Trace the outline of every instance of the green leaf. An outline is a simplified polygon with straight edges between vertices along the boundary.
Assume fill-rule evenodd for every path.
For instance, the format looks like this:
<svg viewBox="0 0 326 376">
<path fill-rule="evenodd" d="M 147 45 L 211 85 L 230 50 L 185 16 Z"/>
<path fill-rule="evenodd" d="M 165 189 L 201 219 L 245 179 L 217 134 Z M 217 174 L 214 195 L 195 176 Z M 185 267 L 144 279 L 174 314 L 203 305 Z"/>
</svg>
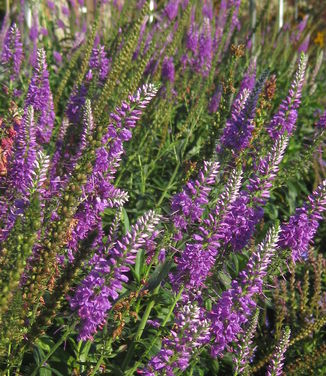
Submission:
<svg viewBox="0 0 326 376">
<path fill-rule="evenodd" d="M 54 344 L 53 340 L 48 337 L 41 337 L 37 342 L 37 346 L 45 352 L 49 352 L 54 345 Z"/>
<path fill-rule="evenodd" d="M 124 234 L 127 234 L 130 230 L 130 224 L 127 212 L 123 207 L 122 210 L 122 220 L 124 227 Z"/>
<path fill-rule="evenodd" d="M 40 347 L 36 346 L 35 346 L 33 350 L 33 356 L 37 365 L 41 364 L 42 360 L 45 356 L 44 352 L 43 351 Z"/>
<path fill-rule="evenodd" d="M 79 358 L 81 362 L 86 362 L 87 360 L 88 354 L 91 347 L 92 343 L 91 341 L 87 341 L 86 344 L 84 341 L 81 347 L 81 352 L 80 350 Z"/>
<path fill-rule="evenodd" d="M 52 376 L 52 373 L 51 368 L 50 368 L 47 366 L 42 366 L 39 371 L 39 375 L 42 376 Z"/>
<path fill-rule="evenodd" d="M 172 261 L 165 261 L 164 263 L 159 265 L 154 271 L 145 288 L 146 289 L 150 290 L 150 291 L 155 289 L 167 276 L 172 266 Z"/>
<path fill-rule="evenodd" d="M 48 366 L 42 366 L 40 370 L 40 376 L 45 376 L 49 375 L 52 376 L 52 372 L 53 373 L 58 376 L 65 376 L 62 373 L 57 370 L 52 368 Z M 46 372 L 48 373 L 43 373 L 43 371 Z"/>
<path fill-rule="evenodd" d="M 231 280 L 230 276 L 225 273 L 221 271 L 218 274 L 218 278 L 223 285 L 228 289 L 230 288 L 231 284 Z"/>
<path fill-rule="evenodd" d="M 135 267 L 134 272 L 135 278 L 136 278 L 139 283 L 141 279 L 143 274 L 144 268 L 145 257 L 145 253 L 143 249 L 139 251 L 136 256 Z"/>
</svg>

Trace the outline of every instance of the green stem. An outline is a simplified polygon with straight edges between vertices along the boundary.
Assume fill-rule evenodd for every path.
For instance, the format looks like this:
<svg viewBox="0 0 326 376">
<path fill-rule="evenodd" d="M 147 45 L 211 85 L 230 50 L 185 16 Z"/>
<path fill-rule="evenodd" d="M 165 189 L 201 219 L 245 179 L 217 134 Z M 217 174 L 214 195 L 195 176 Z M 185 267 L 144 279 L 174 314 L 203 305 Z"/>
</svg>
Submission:
<svg viewBox="0 0 326 376">
<path fill-rule="evenodd" d="M 7 368 L 8 366 L 7 376 L 10 376 L 10 366 L 9 362 L 11 351 L 11 344 L 9 344 L 8 349 L 8 361 Z"/>
<path fill-rule="evenodd" d="M 142 335 L 148 319 L 151 312 L 155 304 L 155 299 L 152 299 L 150 303 L 147 306 L 144 314 L 138 328 L 137 332 L 135 336 L 136 341 L 139 341 Z M 161 285 L 158 285 L 153 292 L 154 294 L 154 296 L 159 292 L 160 286 Z"/>
</svg>

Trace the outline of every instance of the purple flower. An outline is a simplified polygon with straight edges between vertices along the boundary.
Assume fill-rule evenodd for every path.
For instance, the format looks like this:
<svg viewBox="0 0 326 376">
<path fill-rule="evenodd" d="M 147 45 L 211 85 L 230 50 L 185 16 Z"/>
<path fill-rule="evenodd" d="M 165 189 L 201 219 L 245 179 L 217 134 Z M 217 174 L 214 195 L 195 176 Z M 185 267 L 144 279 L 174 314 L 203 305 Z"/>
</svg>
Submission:
<svg viewBox="0 0 326 376">
<path fill-rule="evenodd" d="M 36 131 L 36 140 L 41 144 L 49 142 L 52 134 L 52 130 L 54 123 L 55 114 L 54 114 L 52 93 L 51 92 L 49 82 L 49 75 L 46 62 L 46 57 L 44 49 L 40 49 L 38 52 L 38 56 L 36 64 L 34 68 L 33 75 L 28 90 L 25 102 L 25 107 L 33 106 L 35 114 L 37 128 Z"/>
<path fill-rule="evenodd" d="M 263 211 L 260 207 L 257 208 L 251 205 L 251 199 L 248 193 L 242 191 L 239 196 L 231 205 L 226 216 L 224 217 L 220 226 L 221 236 L 225 245 L 229 244 L 234 251 L 240 251 L 247 245 L 253 233 L 258 222 L 262 219 Z"/>
<path fill-rule="evenodd" d="M 55 9 L 55 5 L 53 1 L 49 0 L 47 0 L 47 4 L 49 8 L 49 9 L 54 10 Z"/>
<path fill-rule="evenodd" d="M 99 77 L 101 81 L 105 80 L 108 74 L 110 67 L 110 60 L 107 58 L 106 53 L 104 49 L 104 46 L 99 45 L 93 49 L 91 57 L 89 63 L 90 68 L 93 70 L 97 70 L 99 73 Z"/>
<path fill-rule="evenodd" d="M 304 40 L 300 45 L 298 49 L 298 53 L 307 53 L 308 47 L 309 49 L 310 38 L 310 34 L 308 34 Z"/>
<path fill-rule="evenodd" d="M 165 8 L 165 12 L 170 21 L 177 17 L 178 13 L 178 9 L 180 1 L 181 0 L 169 0 L 169 1 Z"/>
<path fill-rule="evenodd" d="M 70 13 L 69 8 L 65 6 L 62 6 L 61 8 L 62 14 L 68 17 L 69 17 Z"/>
<path fill-rule="evenodd" d="M 199 39 L 199 35 L 197 27 L 193 19 L 190 25 L 190 26 L 190 27 L 187 33 L 186 44 L 187 48 L 194 53 L 198 52 L 197 51 Z"/>
<path fill-rule="evenodd" d="M 0 233 L 0 240 L 5 240 L 13 227 L 18 216 L 24 214 L 25 209 L 29 204 L 30 197 L 36 192 L 41 199 L 44 194 L 43 184 L 46 178 L 49 162 L 48 157 L 42 152 L 37 150 L 37 145 L 35 141 L 35 126 L 33 120 L 34 112 L 31 106 L 25 111 L 22 123 L 18 131 L 17 137 L 15 141 L 15 152 L 9 162 L 7 175 L 5 183 L 6 191 L 2 201 L 0 203 L 1 222 L 3 223 Z"/>
<path fill-rule="evenodd" d="M 170 280 L 175 291 L 179 290 L 180 286 L 183 285 L 188 289 L 196 289 L 205 287 L 205 282 L 211 271 L 215 263 L 218 252 L 222 241 L 225 240 L 225 226 L 224 221 L 228 216 L 233 204 L 236 200 L 239 193 L 241 178 L 241 174 L 237 170 L 233 172 L 224 192 L 220 196 L 215 209 L 210 213 L 206 219 L 202 219 L 196 233 L 191 234 L 192 240 L 187 242 L 180 256 L 176 258 L 177 267 L 175 273 L 170 275 Z M 236 227 L 231 229 L 235 232 Z"/>
<path fill-rule="evenodd" d="M 291 85 L 287 98 L 282 101 L 276 114 L 275 114 L 267 127 L 267 131 L 270 137 L 275 140 L 286 132 L 291 135 L 294 129 L 296 123 L 297 117 L 297 110 L 299 107 L 301 100 L 301 95 L 307 61 L 307 57 L 302 53 L 300 59 L 297 71 L 294 80 Z"/>
<path fill-rule="evenodd" d="M 291 43 L 297 43 L 300 41 L 301 37 L 302 34 L 307 25 L 308 19 L 309 18 L 307 14 L 300 22 L 296 27 L 296 30 L 291 34 L 290 39 Z"/>
<path fill-rule="evenodd" d="M 158 260 L 160 263 L 164 263 L 166 256 L 166 250 L 163 248 L 162 248 L 159 253 L 158 256 Z"/>
<path fill-rule="evenodd" d="M 239 92 L 238 96 L 239 95 L 245 90 L 251 91 L 255 86 L 256 76 L 256 60 L 254 59 L 252 59 L 248 68 L 244 75 L 240 86 Z"/>
<path fill-rule="evenodd" d="M 255 172 L 249 179 L 249 183 L 247 186 L 248 191 L 253 195 L 252 199 L 256 204 L 261 205 L 265 205 L 267 200 L 270 196 L 270 190 L 272 186 L 272 183 L 276 176 L 279 169 L 279 165 L 283 158 L 288 142 L 288 138 L 282 135 L 276 142 L 273 146 L 271 152 L 265 157 L 260 159 L 257 167 Z"/>
<path fill-rule="evenodd" d="M 53 56 L 57 64 L 60 65 L 62 62 L 62 56 L 59 52 L 55 51 L 53 52 Z"/>
<path fill-rule="evenodd" d="M 326 127 L 326 109 L 323 114 L 321 116 L 316 126 L 317 128 L 321 129 L 325 129 Z"/>
<path fill-rule="evenodd" d="M 67 107 L 66 112 L 66 114 L 71 123 L 76 124 L 80 122 L 82 114 L 82 110 L 85 104 L 86 99 L 88 92 L 88 87 L 84 84 L 80 84 L 82 85 L 78 88 L 74 87 L 70 96 Z"/>
<path fill-rule="evenodd" d="M 308 250 L 308 247 L 314 236 L 319 226 L 319 222 L 322 218 L 321 214 L 326 210 L 326 181 L 323 181 L 313 193 L 308 196 L 308 200 L 301 208 L 297 208 L 295 214 L 291 216 L 288 223 L 282 225 L 280 234 L 279 247 L 283 249 L 290 249 L 292 253 L 292 260 L 295 262 L 301 259 Z"/>
<path fill-rule="evenodd" d="M 162 79 L 169 82 L 173 83 L 175 79 L 175 70 L 173 61 L 173 57 L 165 57 L 165 58 L 162 65 Z"/>
<path fill-rule="evenodd" d="M 98 326 L 104 323 L 107 311 L 113 306 L 109 299 L 115 298 L 115 296 L 105 284 L 105 278 L 101 276 L 101 272 L 108 273 L 110 269 L 106 261 L 101 259 L 98 263 L 98 271 L 90 274 L 85 278 L 80 286 L 76 290 L 74 297 L 70 299 L 70 306 L 72 310 L 78 310 L 78 315 L 82 321 L 82 325 L 79 334 L 79 339 L 93 339 L 93 334 L 96 333 Z M 104 267 L 100 268 L 102 262 Z"/>
<path fill-rule="evenodd" d="M 201 72 L 203 76 L 207 76 L 211 68 L 212 58 L 213 55 L 212 46 L 213 41 L 212 41 L 210 21 L 207 17 L 204 21 L 203 29 L 199 37 L 198 44 L 197 68 Z"/>
<path fill-rule="evenodd" d="M 12 69 L 12 79 L 16 79 L 19 74 L 22 61 L 23 57 L 23 52 L 21 38 L 20 33 L 16 25 L 17 24 L 13 24 L 7 32 L 5 39 L 1 57 L 1 62 L 5 65 Z"/>
<path fill-rule="evenodd" d="M 213 43 L 214 51 L 216 51 L 221 41 L 221 39 L 227 19 L 228 7 L 228 1 L 226 0 L 221 0 L 219 11 L 216 23 L 215 30 L 214 40 Z"/>
<path fill-rule="evenodd" d="M 203 16 L 208 18 L 210 20 L 214 19 L 213 18 L 213 5 L 211 0 L 206 0 L 208 1 L 205 1 L 202 8 L 202 12 Z"/>
<path fill-rule="evenodd" d="M 222 90 L 220 86 L 219 85 L 216 91 L 212 97 L 210 101 L 208 109 L 210 113 L 215 113 L 218 111 L 222 95 Z"/>
<path fill-rule="evenodd" d="M 19 193 L 27 194 L 27 187 L 30 186 L 32 179 L 32 167 L 34 164 L 36 157 L 37 150 L 36 137 L 36 131 L 34 121 L 34 110 L 32 105 L 25 109 L 22 123 L 19 128 L 15 143 L 15 152 L 10 160 L 7 178 L 10 187 L 9 190 L 13 190 Z"/>
<path fill-rule="evenodd" d="M 58 28 L 64 30 L 66 26 L 65 26 L 64 22 L 60 19 L 57 19 L 57 24 Z"/>
</svg>

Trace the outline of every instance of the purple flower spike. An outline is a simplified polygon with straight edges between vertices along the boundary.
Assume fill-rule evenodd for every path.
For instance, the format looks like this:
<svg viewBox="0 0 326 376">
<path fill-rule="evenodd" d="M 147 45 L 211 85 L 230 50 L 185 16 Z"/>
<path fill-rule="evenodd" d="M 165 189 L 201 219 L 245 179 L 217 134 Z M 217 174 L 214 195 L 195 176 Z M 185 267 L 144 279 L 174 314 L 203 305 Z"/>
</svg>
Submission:
<svg viewBox="0 0 326 376">
<path fill-rule="evenodd" d="M 267 200 L 270 196 L 270 189 L 279 169 L 279 165 L 283 158 L 288 142 L 288 137 L 282 135 L 276 142 L 271 151 L 266 157 L 260 160 L 256 171 L 253 176 L 249 179 L 249 183 L 247 187 L 248 191 L 253 195 L 253 200 L 255 203 L 265 205 Z"/>
<path fill-rule="evenodd" d="M 104 46 L 99 45 L 93 49 L 89 64 L 91 70 L 97 70 L 99 73 L 99 77 L 101 81 L 105 80 L 109 72 L 110 66 L 110 60 L 107 58 L 106 53 L 104 49 Z"/>
<path fill-rule="evenodd" d="M 134 264 L 138 251 L 145 246 L 147 240 L 150 239 L 157 226 L 160 221 L 161 217 L 151 210 L 142 217 L 138 219 L 136 223 L 131 229 L 121 240 L 117 240 L 113 247 L 98 253 L 92 263 L 92 270 L 76 289 L 74 296 L 69 298 L 72 310 L 77 310 L 81 321 L 79 336 L 81 340 L 93 339 L 94 334 L 100 326 L 104 323 L 108 312 L 112 305 L 117 299 L 124 283 L 128 282 L 128 274 L 130 270 L 129 266 Z"/>
<path fill-rule="evenodd" d="M 32 178 L 31 174 L 32 172 L 32 167 L 36 158 L 37 149 L 34 118 L 34 110 L 32 106 L 29 106 L 25 111 L 22 123 L 19 129 L 16 141 L 16 151 L 12 157 L 12 161 L 9 166 L 8 175 L 8 181 L 10 185 L 10 189 L 14 190 L 23 194 L 27 193 L 26 189 L 30 185 Z"/>
<path fill-rule="evenodd" d="M 210 214 L 208 218 L 202 221 L 196 233 L 192 235 L 192 241 L 187 243 L 180 257 L 176 258 L 177 265 L 176 272 L 170 275 L 170 280 L 173 288 L 176 292 L 182 284 L 188 289 L 196 289 L 205 287 L 205 282 L 211 271 L 215 263 L 218 252 L 222 241 L 225 237 L 224 231 L 225 227 L 224 219 L 228 217 L 232 204 L 238 196 L 241 182 L 241 172 L 237 170 L 232 173 L 225 190 L 220 196 L 218 202 L 214 211 Z"/>
<path fill-rule="evenodd" d="M 267 273 L 267 269 L 275 250 L 278 239 L 278 228 L 272 228 L 268 233 L 265 239 L 257 248 L 250 258 L 247 265 L 246 269 L 240 272 L 238 280 L 233 280 L 230 288 L 222 293 L 221 297 L 213 307 L 209 317 L 211 321 L 211 332 L 214 337 L 214 343 L 211 349 L 211 354 L 215 357 L 219 355 L 228 347 L 230 343 L 237 340 L 239 334 L 243 332 L 243 325 L 247 322 L 249 317 L 256 306 L 255 295 L 262 295 L 263 280 Z"/>
<path fill-rule="evenodd" d="M 37 142 L 40 144 L 48 143 L 50 140 L 54 123 L 55 116 L 53 106 L 53 100 L 49 82 L 49 75 L 46 62 L 46 55 L 44 49 L 39 49 L 37 55 L 37 60 L 27 94 L 25 102 L 25 107 L 32 105 L 35 112 L 35 122 L 37 126 L 36 135 Z"/>
<path fill-rule="evenodd" d="M 189 302 L 178 305 L 174 321 L 174 326 L 170 336 L 163 339 L 162 343 L 162 347 L 158 354 L 151 359 L 145 369 L 140 372 L 144 375 L 149 376 L 163 374 L 174 376 L 174 371 L 179 370 L 184 371 L 188 368 L 191 357 L 194 352 L 203 345 L 208 343 L 210 338 L 209 329 L 209 322 L 205 316 L 204 310 L 195 302 Z"/>
<path fill-rule="evenodd" d="M 1 59 L 2 64 L 9 67 L 12 72 L 12 79 L 16 79 L 19 74 L 22 61 L 23 57 L 23 52 L 21 38 L 20 33 L 16 25 L 17 24 L 13 24 L 7 32 L 4 43 Z"/>
<path fill-rule="evenodd" d="M 218 111 L 222 95 L 222 90 L 220 86 L 218 86 L 218 87 L 211 99 L 209 105 L 208 109 L 210 113 L 215 113 Z"/>
<path fill-rule="evenodd" d="M 208 203 L 208 196 L 214 184 L 218 173 L 219 165 L 217 162 L 204 162 L 204 168 L 199 172 L 197 181 L 189 181 L 182 192 L 174 196 L 171 204 L 172 216 L 175 227 L 179 230 L 186 230 L 191 224 L 199 221 L 203 213 L 205 207 Z"/>
<path fill-rule="evenodd" d="M 214 19 L 213 18 L 213 5 L 211 0 L 206 0 L 203 5 L 202 10 L 203 16 L 208 18 L 210 20 Z"/>
<path fill-rule="evenodd" d="M 256 79 L 256 59 L 253 59 L 250 64 L 247 70 L 244 75 L 240 86 L 239 93 L 238 95 L 244 91 L 244 90 L 248 90 L 250 91 L 254 88 Z"/>
<path fill-rule="evenodd" d="M 45 190 L 43 186 L 44 182 L 46 181 L 48 169 L 49 167 L 49 157 L 46 155 L 41 151 L 39 151 L 36 157 L 35 161 L 33 165 L 32 175 L 31 179 L 32 181 L 29 188 L 30 195 L 31 195 L 35 192 L 37 192 L 42 195 L 45 194 Z"/>
<path fill-rule="evenodd" d="M 321 116 L 316 126 L 317 128 L 321 129 L 325 129 L 326 127 L 326 109 L 323 114 Z"/>
<path fill-rule="evenodd" d="M 267 131 L 270 137 L 275 140 L 286 132 L 291 135 L 294 129 L 296 123 L 297 117 L 297 109 L 299 108 L 301 101 L 301 95 L 307 61 L 307 57 L 302 52 L 300 59 L 297 71 L 295 75 L 295 78 L 291 85 L 288 95 L 282 102 L 279 107 L 278 111 L 273 117 L 271 121 L 267 127 Z"/>
<path fill-rule="evenodd" d="M 78 208 L 75 218 L 78 222 L 76 227 L 72 232 L 72 238 L 68 246 L 73 253 L 76 249 L 79 241 L 86 238 L 89 232 L 97 228 L 101 227 L 101 214 L 105 208 L 112 207 L 118 207 L 127 201 L 128 195 L 124 192 L 114 187 L 112 183 L 119 165 L 124 149 L 123 144 L 132 137 L 132 130 L 136 125 L 143 111 L 158 91 L 155 86 L 150 84 L 142 86 L 133 96 L 129 96 L 129 102 L 123 102 L 120 107 L 116 108 L 116 111 L 110 114 L 111 122 L 108 126 L 108 130 L 102 139 L 102 145 L 96 151 L 96 157 L 92 172 L 87 182 L 83 188 L 83 201 Z M 76 161 L 81 156 L 86 144 L 87 137 L 93 128 L 93 120 L 90 101 L 86 99 L 83 123 L 83 130 L 81 138 L 79 150 L 73 162 L 69 168 L 72 169 Z"/>
<path fill-rule="evenodd" d="M 0 241 L 6 239 L 15 223 L 17 216 L 23 214 L 25 208 L 28 204 L 31 193 L 41 187 L 38 185 L 33 189 L 33 182 L 35 179 L 35 163 L 37 155 L 37 145 L 35 141 L 35 133 L 34 114 L 33 107 L 29 106 L 25 111 L 22 123 L 19 129 L 17 137 L 15 141 L 15 153 L 12 155 L 8 165 L 8 171 L 5 183 L 6 190 L 4 199 L 0 201 L 0 206 L 1 220 L 4 224 L 0 230 Z"/>
<path fill-rule="evenodd" d="M 247 147 L 248 147 L 249 143 L 254 127 L 253 122 L 255 114 L 258 97 L 264 85 L 267 76 L 267 72 L 264 72 L 256 84 L 255 88 L 250 93 L 249 97 L 245 100 L 246 96 L 248 95 L 246 89 L 240 99 L 240 101 L 236 108 L 234 108 L 231 114 L 231 118 L 227 122 L 221 139 L 221 143 L 224 148 L 229 148 L 233 153 L 237 153 Z"/>
<path fill-rule="evenodd" d="M 54 58 L 56 63 L 59 65 L 62 63 L 62 56 L 59 52 L 55 51 L 53 52 L 53 56 Z"/>
<path fill-rule="evenodd" d="M 163 62 L 162 67 L 162 76 L 163 80 L 173 83 L 175 79 L 175 70 L 173 61 L 173 57 L 166 57 Z"/>
<path fill-rule="evenodd" d="M 198 46 L 198 56 L 197 67 L 198 71 L 202 72 L 203 76 L 207 76 L 211 68 L 213 52 L 213 42 L 211 32 L 210 20 L 207 17 L 204 21 L 203 29 L 199 37 Z"/>
<path fill-rule="evenodd" d="M 178 9 L 180 1 L 181 0 L 170 0 L 166 6 L 165 8 L 165 12 L 170 21 L 177 17 L 178 13 Z"/>
<path fill-rule="evenodd" d="M 308 196 L 308 200 L 301 208 L 297 208 L 295 214 L 291 216 L 288 223 L 282 225 L 280 234 L 279 245 L 281 249 L 290 249 L 292 253 L 292 260 L 295 262 L 299 260 L 307 254 L 308 247 L 314 236 L 319 226 L 319 222 L 322 218 L 321 214 L 326 210 L 326 181 L 325 179 L 312 194 Z"/>
</svg>

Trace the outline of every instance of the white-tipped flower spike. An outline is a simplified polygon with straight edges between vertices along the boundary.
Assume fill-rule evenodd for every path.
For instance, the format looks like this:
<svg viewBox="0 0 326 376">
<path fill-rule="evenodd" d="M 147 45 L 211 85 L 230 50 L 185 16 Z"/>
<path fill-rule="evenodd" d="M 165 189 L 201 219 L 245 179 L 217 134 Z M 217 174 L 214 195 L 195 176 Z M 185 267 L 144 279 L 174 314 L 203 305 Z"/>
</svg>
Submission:
<svg viewBox="0 0 326 376">
<path fill-rule="evenodd" d="M 282 374 L 284 358 L 285 352 L 286 352 L 289 345 L 289 341 L 291 332 L 289 327 L 287 327 L 283 332 L 280 342 L 276 347 L 274 353 L 273 358 L 271 362 L 268 367 L 267 371 L 266 376 L 281 376 Z"/>
<path fill-rule="evenodd" d="M 49 158 L 46 154 L 41 151 L 40 150 L 37 154 L 36 159 L 33 166 L 32 175 L 32 180 L 30 188 L 29 187 L 30 194 L 32 194 L 37 191 L 42 192 L 42 186 L 45 181 L 46 181 L 49 164 L 50 163 Z"/>
<path fill-rule="evenodd" d="M 83 131 L 81 137 L 81 149 L 85 148 L 87 143 L 87 139 L 91 134 L 91 133 L 94 128 L 94 122 L 91 105 L 91 101 L 88 99 L 86 99 L 84 108 L 83 121 Z"/>
<path fill-rule="evenodd" d="M 259 314 L 259 309 L 257 308 L 251 320 L 247 330 L 245 334 L 239 341 L 236 346 L 235 356 L 234 357 L 235 365 L 234 376 L 241 375 L 249 375 L 248 364 L 249 366 L 249 361 L 251 357 L 255 350 L 255 348 L 252 341 L 255 334 L 258 322 Z"/>
<path fill-rule="evenodd" d="M 258 204 L 265 204 L 267 199 L 270 197 L 270 191 L 272 187 L 272 183 L 275 179 L 281 162 L 283 159 L 286 148 L 288 144 L 288 136 L 282 135 L 276 141 L 270 153 L 264 158 L 260 160 L 257 170 L 253 177 L 249 179 L 249 183 L 247 187 L 248 191 L 251 192 L 254 202 Z"/>
<path fill-rule="evenodd" d="M 243 172 L 241 168 L 237 168 L 232 171 L 232 172 L 230 177 L 226 184 L 224 192 L 221 194 L 218 200 L 216 207 L 216 214 L 220 217 L 222 216 L 221 215 L 225 214 L 225 210 L 227 210 L 228 205 L 235 201 L 239 194 L 241 186 L 242 180 Z"/>
</svg>

